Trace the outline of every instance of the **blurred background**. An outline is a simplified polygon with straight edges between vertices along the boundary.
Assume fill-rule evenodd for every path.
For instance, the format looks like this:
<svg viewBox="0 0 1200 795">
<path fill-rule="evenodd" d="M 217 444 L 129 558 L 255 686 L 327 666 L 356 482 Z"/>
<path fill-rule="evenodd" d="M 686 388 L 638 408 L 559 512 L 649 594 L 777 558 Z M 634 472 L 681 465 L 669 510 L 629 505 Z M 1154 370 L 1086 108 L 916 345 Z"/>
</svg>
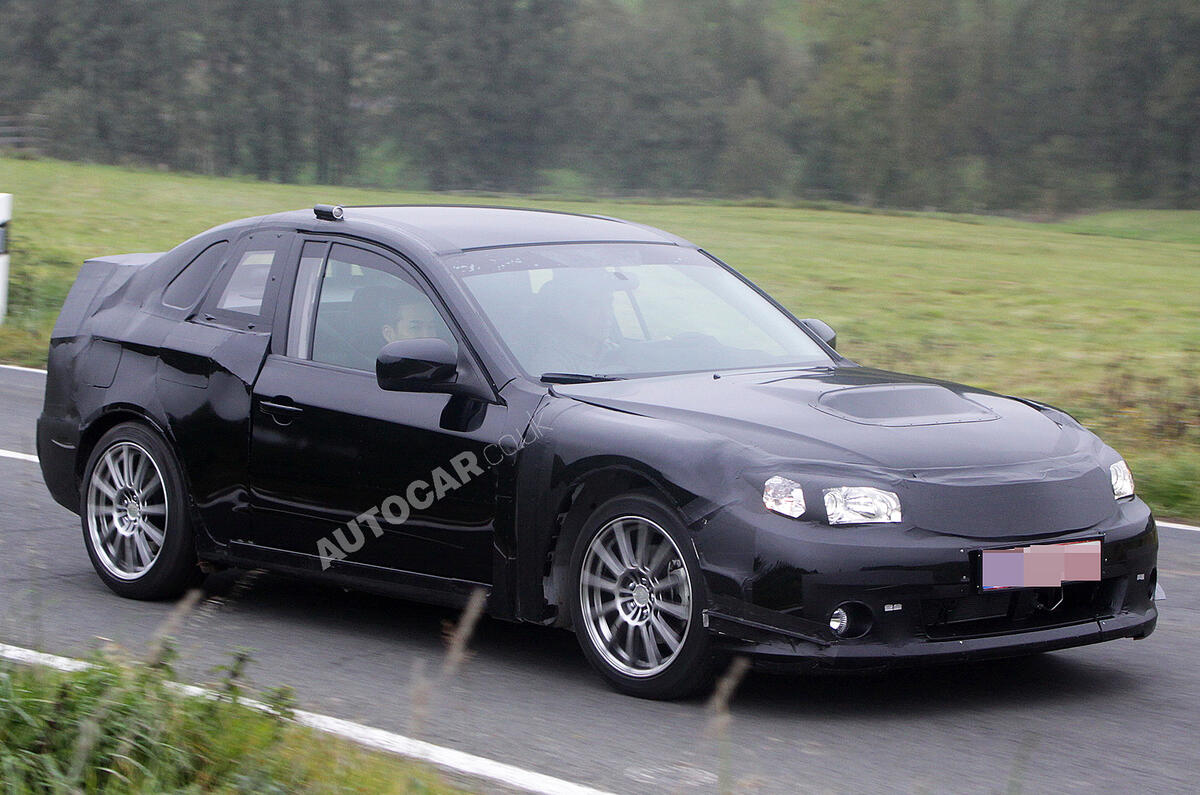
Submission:
<svg viewBox="0 0 1200 795">
<path fill-rule="evenodd" d="M 1193 208 L 1200 200 L 1200 6 L 1193 0 L 535 0 L 215 0 L 211 2 L 176 0 L 4 0 L 2 10 L 0 113 L 47 156 L 276 180 L 415 189 L 835 199 L 875 206 L 1053 214 L 1116 203 Z"/>
<path fill-rule="evenodd" d="M 0 191 L 14 194 L 9 320 L 0 328 L 0 360 L 39 366 L 54 318 L 82 260 L 97 254 L 163 250 L 221 221 L 317 203 L 492 202 L 616 215 L 681 233 L 747 273 L 801 316 L 818 316 L 837 327 L 843 352 L 861 363 L 952 379 L 1060 405 L 1100 432 L 1131 461 L 1145 497 L 1165 518 L 1200 519 L 1200 2 L 1188 0 L 209 0 L 0 0 Z"/>
</svg>

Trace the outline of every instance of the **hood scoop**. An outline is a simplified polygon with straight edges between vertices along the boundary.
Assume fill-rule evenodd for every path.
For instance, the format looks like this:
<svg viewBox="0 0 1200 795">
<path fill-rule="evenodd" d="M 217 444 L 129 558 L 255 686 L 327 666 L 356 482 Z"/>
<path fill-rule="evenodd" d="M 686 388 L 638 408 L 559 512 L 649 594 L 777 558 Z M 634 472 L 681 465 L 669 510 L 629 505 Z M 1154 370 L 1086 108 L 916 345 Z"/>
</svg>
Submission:
<svg viewBox="0 0 1200 795">
<path fill-rule="evenodd" d="M 986 407 L 940 385 L 916 383 L 870 385 L 842 388 L 823 393 L 812 406 L 821 412 L 859 424 L 889 427 L 901 427 L 981 422 L 999 419 L 998 415 Z"/>
</svg>

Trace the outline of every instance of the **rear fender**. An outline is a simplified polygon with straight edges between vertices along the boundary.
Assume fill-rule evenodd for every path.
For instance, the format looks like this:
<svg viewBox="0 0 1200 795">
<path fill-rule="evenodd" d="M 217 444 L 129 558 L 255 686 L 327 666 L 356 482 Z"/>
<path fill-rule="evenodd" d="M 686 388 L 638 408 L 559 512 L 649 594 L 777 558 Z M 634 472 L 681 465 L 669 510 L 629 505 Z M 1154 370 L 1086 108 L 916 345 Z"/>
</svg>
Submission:
<svg viewBox="0 0 1200 795">
<path fill-rule="evenodd" d="M 105 300 L 116 295 L 134 274 L 157 261 L 164 254 L 160 252 L 109 256 L 85 261 L 63 305 L 51 335 L 51 339 L 64 339 L 78 335 L 84 321 L 95 313 Z"/>
</svg>

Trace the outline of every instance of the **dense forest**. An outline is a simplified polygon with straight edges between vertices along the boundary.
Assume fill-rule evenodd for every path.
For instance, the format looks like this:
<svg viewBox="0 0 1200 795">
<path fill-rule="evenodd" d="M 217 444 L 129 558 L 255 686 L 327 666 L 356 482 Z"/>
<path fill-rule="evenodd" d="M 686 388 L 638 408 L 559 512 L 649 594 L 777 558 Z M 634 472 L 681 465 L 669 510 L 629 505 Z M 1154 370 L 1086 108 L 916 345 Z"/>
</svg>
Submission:
<svg viewBox="0 0 1200 795">
<path fill-rule="evenodd" d="M 888 206 L 1051 213 L 1100 205 L 1200 206 L 1200 3 L 1195 0 L 205 0 L 0 0 L 0 116 L 31 118 L 46 130 L 45 154 L 89 161 L 144 164 L 215 174 L 243 174 L 271 180 L 446 189 L 819 198 Z"/>
</svg>

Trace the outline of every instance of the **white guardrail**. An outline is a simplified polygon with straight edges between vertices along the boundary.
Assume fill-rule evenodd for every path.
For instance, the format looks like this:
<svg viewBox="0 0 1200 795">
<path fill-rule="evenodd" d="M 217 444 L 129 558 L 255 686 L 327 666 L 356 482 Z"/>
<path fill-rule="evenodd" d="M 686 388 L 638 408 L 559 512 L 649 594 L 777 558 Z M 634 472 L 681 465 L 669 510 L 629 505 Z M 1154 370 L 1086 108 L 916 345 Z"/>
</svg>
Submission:
<svg viewBox="0 0 1200 795">
<path fill-rule="evenodd" d="M 9 272 L 8 236 L 8 224 L 12 216 L 12 194 L 0 193 L 0 325 L 4 322 L 7 311 Z"/>
</svg>

